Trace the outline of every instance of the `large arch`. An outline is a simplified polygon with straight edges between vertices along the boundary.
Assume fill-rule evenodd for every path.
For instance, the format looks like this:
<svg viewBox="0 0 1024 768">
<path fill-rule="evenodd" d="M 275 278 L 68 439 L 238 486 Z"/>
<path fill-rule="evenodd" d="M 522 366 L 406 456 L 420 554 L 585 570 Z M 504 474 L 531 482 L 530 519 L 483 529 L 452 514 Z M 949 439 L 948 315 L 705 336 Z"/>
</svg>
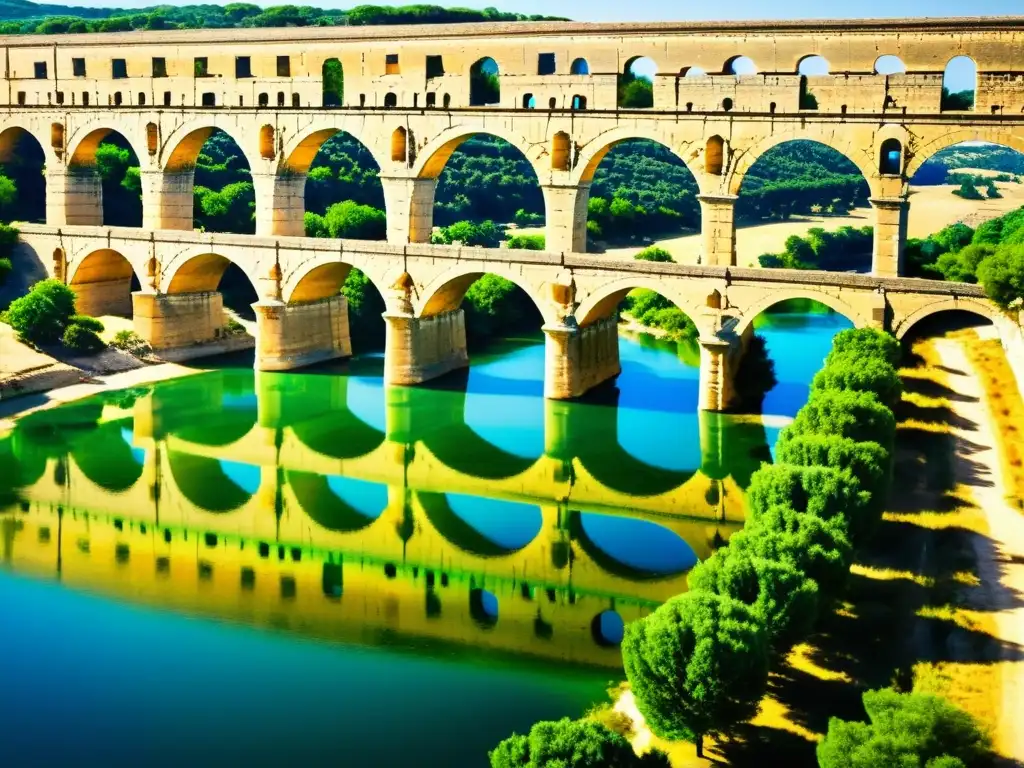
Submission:
<svg viewBox="0 0 1024 768">
<path fill-rule="evenodd" d="M 995 125 L 991 126 L 986 125 L 971 128 L 963 127 L 952 130 L 916 147 L 914 153 L 906 163 L 905 176 L 911 179 L 924 163 L 940 151 L 955 145 L 967 142 L 983 142 L 1002 145 L 1024 154 L 1024 128 L 1007 128 Z"/>
<path fill-rule="evenodd" d="M 148 157 L 146 147 L 138 142 L 130 132 L 125 133 L 120 129 L 97 122 L 91 121 L 72 134 L 67 143 L 67 149 L 66 153 L 69 167 L 75 166 L 82 167 L 94 167 L 96 163 L 96 152 L 99 146 L 110 136 L 114 134 L 121 136 L 130 147 L 137 158 Z"/>
<path fill-rule="evenodd" d="M 142 476 L 143 466 L 136 458 L 129 443 L 122 437 L 122 431 L 130 422 L 122 421 L 104 423 L 74 444 L 70 455 L 76 466 L 94 485 L 112 492 L 122 492 L 131 488 Z"/>
<path fill-rule="evenodd" d="M 132 263 L 120 251 L 104 248 L 92 252 L 70 265 L 67 283 L 76 292 L 76 310 L 81 314 L 93 316 L 112 315 L 132 317 L 132 291 L 140 289 L 141 285 L 139 277 Z"/>
<path fill-rule="evenodd" d="M 927 318 L 940 313 L 953 311 L 968 312 L 994 323 L 1002 316 L 1001 312 L 989 302 L 977 299 L 965 297 L 953 297 L 940 299 L 915 310 L 896 322 L 893 331 L 898 340 L 902 340 L 918 323 Z"/>
<path fill-rule="evenodd" d="M 235 311 L 239 316 L 251 320 L 255 319 L 252 304 L 259 300 L 257 280 L 244 266 L 223 255 L 200 248 L 197 252 L 179 255 L 167 267 L 167 271 L 162 280 L 165 294 L 174 294 L 210 292 L 219 292 L 222 297 L 223 305 Z M 258 275 L 258 267 L 249 266 Z"/>
<path fill-rule="evenodd" d="M 698 562 L 698 558 L 692 546 L 672 531 L 654 522 L 576 511 L 569 514 L 569 529 L 572 539 L 587 556 L 605 572 L 630 581 L 653 581 L 673 578 L 692 569 Z M 667 568 L 650 570 L 639 565 L 639 561 L 620 552 L 612 553 L 608 551 L 613 544 L 630 540 L 621 536 L 606 536 L 603 532 L 598 535 L 596 525 L 609 522 L 621 532 L 635 527 L 657 529 L 657 535 L 670 534 L 685 546 L 685 554 L 676 557 L 677 563 Z"/>
<path fill-rule="evenodd" d="M 141 183 L 136 190 L 134 174 L 138 174 L 145 153 L 141 154 L 129 136 L 116 129 L 104 126 L 95 128 L 80 136 L 68 150 L 68 185 L 66 191 L 65 207 L 76 209 L 72 215 L 69 211 L 69 220 L 80 224 L 141 227 L 145 219 Z"/>
<path fill-rule="evenodd" d="M 635 127 L 617 127 L 599 134 L 589 141 L 580 151 L 571 179 L 574 185 L 592 181 L 598 165 L 614 147 L 628 141 L 643 140 L 656 143 L 668 150 L 684 164 L 701 186 L 702 168 L 698 163 L 697 150 L 704 145 L 702 141 L 686 142 L 678 145 L 657 131 Z"/>
<path fill-rule="evenodd" d="M 804 299 L 820 303 L 844 317 L 857 328 L 869 327 L 873 324 L 846 301 L 828 293 L 810 288 L 800 288 L 778 289 L 770 288 L 765 295 L 744 309 L 734 330 L 741 339 L 755 319 L 764 312 L 776 305 L 794 299 Z"/>
<path fill-rule="evenodd" d="M 46 223 L 46 187 L 45 168 L 48 162 L 45 146 L 32 131 L 19 125 L 9 125 L 0 130 L 0 171 L 15 183 L 17 193 L 14 200 L 0 208 L 0 220 Z"/>
<path fill-rule="evenodd" d="M 543 161 L 548 151 L 543 145 L 530 142 L 525 136 L 504 128 L 488 124 L 485 129 L 474 129 L 463 126 L 454 126 L 443 131 L 428 142 L 417 154 L 416 160 L 412 166 L 412 176 L 419 178 L 439 178 L 452 154 L 466 141 L 475 136 L 490 136 L 504 140 L 520 151 L 533 168 L 538 179 L 545 179 Z"/>
<path fill-rule="evenodd" d="M 637 289 L 645 289 L 653 291 L 670 301 L 686 315 L 697 327 L 701 336 L 705 335 L 708 329 L 703 327 L 709 296 L 695 301 L 678 290 L 682 283 L 675 281 L 669 282 L 653 277 L 639 274 L 612 281 L 591 291 L 580 303 L 575 312 L 576 321 L 581 327 L 588 326 L 610 316 L 629 293 Z"/>
<path fill-rule="evenodd" d="M 414 306 L 416 317 L 431 317 L 459 309 L 466 293 L 472 284 L 485 275 L 492 274 L 515 283 L 534 303 L 545 324 L 558 322 L 553 307 L 537 297 L 544 288 L 526 281 L 518 274 L 502 265 L 496 264 L 479 267 L 467 265 L 446 271 L 425 286 L 418 301 Z"/>
<path fill-rule="evenodd" d="M 188 502 L 204 512 L 225 513 L 238 510 L 251 500 L 254 494 L 242 487 L 226 473 L 223 463 L 214 459 L 171 450 L 166 453 L 171 476 L 175 485 Z"/>
</svg>

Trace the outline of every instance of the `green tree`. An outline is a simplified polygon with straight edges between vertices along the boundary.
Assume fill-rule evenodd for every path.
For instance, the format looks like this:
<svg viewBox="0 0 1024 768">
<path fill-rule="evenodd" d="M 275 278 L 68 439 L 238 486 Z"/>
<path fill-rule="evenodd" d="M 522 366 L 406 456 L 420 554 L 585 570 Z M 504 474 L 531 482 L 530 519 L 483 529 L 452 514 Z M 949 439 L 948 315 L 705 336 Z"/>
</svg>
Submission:
<svg viewBox="0 0 1024 768">
<path fill-rule="evenodd" d="M 822 390 L 842 390 L 874 393 L 882 403 L 893 409 L 901 399 L 903 390 L 902 382 L 895 368 L 883 359 L 866 357 L 852 353 L 847 353 L 841 356 L 829 356 L 829 361 L 813 378 L 811 388 L 812 392 Z"/>
<path fill-rule="evenodd" d="M 654 751 L 642 757 L 637 756 L 629 742 L 621 735 L 594 721 L 564 719 L 557 721 L 542 721 L 534 724 L 527 736 L 515 734 L 504 740 L 489 755 L 491 768 L 623 768 L 670 768 L 665 754 Z"/>
<path fill-rule="evenodd" d="M 670 263 L 675 261 L 669 252 L 659 247 L 651 246 L 640 251 L 633 257 L 638 260 L 666 263 Z"/>
<path fill-rule="evenodd" d="M 653 732 L 663 738 L 692 740 L 696 743 L 698 755 L 703 755 L 703 735 L 721 732 L 754 716 L 767 687 L 768 647 L 763 625 L 749 607 L 739 601 L 704 591 L 695 591 L 673 597 L 647 617 L 627 624 L 622 644 L 623 662 L 638 707 Z"/>
<path fill-rule="evenodd" d="M 860 329 L 847 329 L 840 331 L 834 336 L 831 350 L 826 360 L 826 365 L 831 358 L 849 354 L 856 356 L 872 357 L 876 356 L 880 357 L 893 366 L 899 366 L 902 354 L 902 349 L 899 342 L 891 334 L 875 329 L 864 328 Z"/>
<path fill-rule="evenodd" d="M 923 693 L 897 693 L 889 689 L 864 692 L 863 701 L 870 723 L 848 722 L 835 718 L 830 720 L 827 734 L 816 750 L 820 768 L 875 768 L 879 766 L 923 766 L 927 768 L 947 767 L 959 764 L 968 768 L 989 764 L 992 757 L 990 740 L 970 715 L 940 697 Z"/>
<path fill-rule="evenodd" d="M 383 297 L 365 274 L 358 269 L 352 268 L 347 275 L 341 291 L 347 300 L 350 329 L 350 333 L 355 350 L 359 352 L 371 349 L 379 349 L 384 345 L 385 327 L 381 317 L 386 308 Z"/>
<path fill-rule="evenodd" d="M 798 413 L 789 428 L 795 435 L 810 434 L 834 434 L 852 439 L 859 442 L 874 441 L 891 453 L 895 436 L 895 421 L 892 411 L 882 403 L 871 392 L 858 392 L 839 390 L 819 390 L 814 392 Z"/>
<path fill-rule="evenodd" d="M 534 330 L 540 325 L 539 312 L 531 299 L 521 288 L 511 281 L 489 273 L 474 282 L 466 292 L 463 302 L 467 332 L 477 341 L 497 335 L 523 330 Z"/>
<path fill-rule="evenodd" d="M 982 284 L 988 297 L 1004 310 L 1024 298 L 1024 245 L 1002 246 L 995 254 L 983 260 L 979 265 L 977 271 L 978 278 Z"/>
<path fill-rule="evenodd" d="M 324 218 L 327 231 L 330 237 L 369 240 L 383 240 L 386 236 L 386 216 L 385 212 L 367 205 L 362 205 L 350 200 L 329 206 Z"/>
<path fill-rule="evenodd" d="M 59 340 L 62 336 L 71 316 L 75 314 L 75 295 L 73 291 L 57 279 L 48 279 L 36 283 L 26 295 L 14 300 L 10 305 L 7 312 L 7 321 L 20 337 L 36 343 L 50 343 Z"/>
<path fill-rule="evenodd" d="M 471 222 L 467 220 L 457 222 L 434 233 L 432 242 L 443 244 L 452 244 L 457 242 L 470 246 L 497 247 L 503 238 L 500 231 L 493 221 L 488 220 L 480 223 Z"/>
</svg>

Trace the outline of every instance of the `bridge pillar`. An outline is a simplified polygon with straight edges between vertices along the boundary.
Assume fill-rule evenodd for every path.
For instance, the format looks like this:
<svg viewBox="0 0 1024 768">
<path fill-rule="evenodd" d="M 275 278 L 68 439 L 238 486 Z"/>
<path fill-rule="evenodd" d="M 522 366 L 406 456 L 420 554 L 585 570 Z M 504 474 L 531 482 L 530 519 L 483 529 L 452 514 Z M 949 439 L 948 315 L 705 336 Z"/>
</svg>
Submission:
<svg viewBox="0 0 1024 768">
<path fill-rule="evenodd" d="M 194 230 L 194 168 L 159 170 L 140 172 L 143 189 L 143 227 L 149 229 L 161 229 L 190 231 Z M 147 189 L 152 203 L 147 205 Z"/>
<path fill-rule="evenodd" d="M 546 335 L 544 393 L 547 399 L 568 399 L 578 397 L 599 384 L 618 375 L 621 371 L 618 342 L 618 317 L 614 314 L 585 327 L 573 325 L 544 325 L 543 330 Z"/>
<path fill-rule="evenodd" d="M 103 222 L 103 204 L 101 179 L 95 168 L 88 166 L 51 167 L 46 169 L 46 220 L 48 225 L 91 226 L 101 226 Z"/>
<path fill-rule="evenodd" d="M 702 264 L 714 266 L 736 266 L 735 223 L 734 212 L 737 195 L 713 195 L 701 194 L 697 196 L 701 209 L 701 228 L 703 243 Z"/>
<path fill-rule="evenodd" d="M 545 251 L 585 253 L 587 244 L 587 215 L 590 187 L 589 182 L 576 186 L 543 185 L 542 189 L 544 197 L 546 222 L 545 233 Z"/>
<path fill-rule="evenodd" d="M 95 317 L 106 315 L 130 317 L 132 312 L 131 283 L 131 277 L 118 277 L 113 279 L 84 282 L 77 282 L 78 275 L 73 286 L 76 296 L 76 311 L 81 314 Z"/>
<path fill-rule="evenodd" d="M 159 294 L 142 291 L 132 292 L 134 331 L 149 343 L 153 350 L 158 352 L 201 344 L 219 338 L 224 324 L 224 315 L 222 295 L 216 291 L 175 294 Z"/>
<path fill-rule="evenodd" d="M 380 176 L 386 204 L 387 228 L 387 241 L 392 244 L 419 243 L 429 243 L 432 235 L 434 197 L 437 179 Z"/>
<path fill-rule="evenodd" d="M 259 236 L 276 236 L 303 237 L 305 233 L 304 223 L 306 174 L 257 174 L 253 173 L 256 221 L 255 234 Z"/>
<path fill-rule="evenodd" d="M 698 408 L 702 410 L 717 411 L 724 411 L 731 405 L 734 398 L 734 381 L 735 369 L 740 356 L 734 353 L 739 343 L 713 336 L 698 339 L 700 350 L 699 393 Z"/>
<path fill-rule="evenodd" d="M 875 212 L 872 264 L 872 274 L 879 276 L 898 276 L 902 273 L 904 248 L 907 238 L 907 230 L 909 203 L 905 197 L 894 197 L 890 198 L 871 198 L 870 202 Z"/>
<path fill-rule="evenodd" d="M 279 301 L 263 300 L 253 304 L 257 322 L 255 369 L 262 371 L 276 371 L 289 370 L 336 358 L 352 356 L 347 300 L 342 294 L 319 300 L 294 304 L 285 304 Z"/>
<path fill-rule="evenodd" d="M 412 385 L 435 379 L 454 370 L 468 366 L 469 362 L 466 346 L 465 320 L 463 309 L 457 309 L 429 317 L 416 317 L 410 314 L 388 312 L 384 314 L 386 325 L 386 341 L 384 383 L 388 385 Z"/>
</svg>

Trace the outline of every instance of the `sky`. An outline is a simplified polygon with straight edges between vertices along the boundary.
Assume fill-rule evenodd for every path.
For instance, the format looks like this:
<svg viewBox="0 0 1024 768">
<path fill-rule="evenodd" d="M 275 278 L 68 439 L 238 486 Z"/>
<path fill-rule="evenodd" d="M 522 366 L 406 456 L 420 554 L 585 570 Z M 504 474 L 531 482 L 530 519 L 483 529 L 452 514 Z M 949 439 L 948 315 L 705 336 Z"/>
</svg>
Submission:
<svg viewBox="0 0 1024 768">
<path fill-rule="evenodd" d="M 543 0 L 403 0 L 394 3 L 384 0 L 303 0 L 308 4 L 321 7 L 346 8 L 361 4 L 400 5 L 428 2 L 439 5 L 477 8 L 492 7 L 529 14 L 559 15 L 582 21 L 675 21 L 765 19 L 903 17 L 986 15 L 1024 15 L 1024 4 L 1019 0 L 975 0 L 968 2 L 949 0 L 861 0 L 833 3 L 805 0 L 775 0 L 769 4 L 761 0 L 732 0 L 727 3 L 683 3 L 678 0 L 562 0 L 555 2 Z M 66 0 L 68 5 L 131 7 L 153 6 L 168 0 Z M 260 5 L 283 4 L 284 0 L 253 0 Z"/>
</svg>

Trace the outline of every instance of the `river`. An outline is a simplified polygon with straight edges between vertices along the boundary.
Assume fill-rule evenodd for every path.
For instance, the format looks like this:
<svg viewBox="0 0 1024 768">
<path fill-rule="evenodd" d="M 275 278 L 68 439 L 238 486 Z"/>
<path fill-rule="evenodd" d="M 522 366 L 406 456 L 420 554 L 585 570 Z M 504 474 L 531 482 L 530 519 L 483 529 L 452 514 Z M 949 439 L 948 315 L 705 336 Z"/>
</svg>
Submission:
<svg viewBox="0 0 1024 768">
<path fill-rule="evenodd" d="M 485 766 L 487 750 L 513 731 L 525 732 L 535 720 L 581 715 L 622 678 L 618 645 L 624 624 L 685 589 L 686 572 L 743 524 L 743 489 L 760 462 L 769 459 L 780 425 L 800 407 L 834 333 L 849 324 L 832 313 L 765 314 L 758 322 L 779 380 L 764 398 L 763 417 L 698 414 L 696 350 L 643 336 L 620 338 L 622 373 L 616 384 L 570 404 L 542 398 L 543 347 L 539 339 L 504 340 L 473 356 L 470 369 L 431 386 L 385 391 L 377 355 L 297 373 L 253 374 L 250 360 L 223 360 L 216 370 L 133 390 L 108 393 L 23 417 L 0 443 L 0 657 L 0 761 L 13 765 L 303 764 Z"/>
</svg>

